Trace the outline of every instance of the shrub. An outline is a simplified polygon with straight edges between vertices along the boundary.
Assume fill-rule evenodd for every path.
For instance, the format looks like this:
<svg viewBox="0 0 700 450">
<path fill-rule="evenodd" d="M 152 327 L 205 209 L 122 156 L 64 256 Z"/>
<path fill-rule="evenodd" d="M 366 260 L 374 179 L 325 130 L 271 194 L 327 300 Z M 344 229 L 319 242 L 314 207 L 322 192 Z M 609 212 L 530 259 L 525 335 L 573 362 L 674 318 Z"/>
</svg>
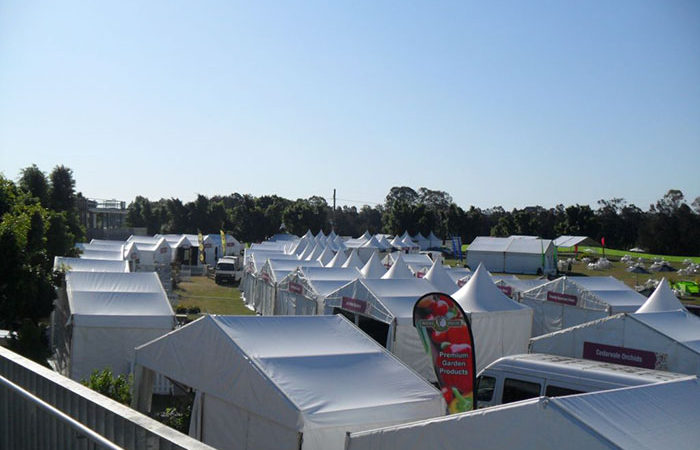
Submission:
<svg viewBox="0 0 700 450">
<path fill-rule="evenodd" d="M 106 368 L 101 371 L 97 370 L 93 371 L 88 380 L 82 380 L 82 384 L 97 392 L 123 404 L 129 406 L 131 402 L 131 393 L 132 377 L 121 375 L 114 377 L 110 368 Z"/>
</svg>

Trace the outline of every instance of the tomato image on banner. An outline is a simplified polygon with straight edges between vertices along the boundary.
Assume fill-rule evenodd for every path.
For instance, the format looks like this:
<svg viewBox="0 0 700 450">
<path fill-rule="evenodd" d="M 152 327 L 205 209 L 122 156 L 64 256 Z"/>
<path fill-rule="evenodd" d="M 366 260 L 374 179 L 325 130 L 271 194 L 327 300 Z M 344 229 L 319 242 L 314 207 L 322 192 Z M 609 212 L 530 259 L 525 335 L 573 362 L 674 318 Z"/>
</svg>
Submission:
<svg viewBox="0 0 700 450">
<path fill-rule="evenodd" d="M 473 338 L 468 319 L 457 302 L 448 295 L 441 293 L 431 293 L 420 298 L 414 306 L 413 313 L 413 323 L 419 333 L 425 349 L 432 361 L 435 372 L 450 414 L 468 411 L 476 408 L 476 403 L 474 395 L 474 388 L 476 380 Z"/>
</svg>

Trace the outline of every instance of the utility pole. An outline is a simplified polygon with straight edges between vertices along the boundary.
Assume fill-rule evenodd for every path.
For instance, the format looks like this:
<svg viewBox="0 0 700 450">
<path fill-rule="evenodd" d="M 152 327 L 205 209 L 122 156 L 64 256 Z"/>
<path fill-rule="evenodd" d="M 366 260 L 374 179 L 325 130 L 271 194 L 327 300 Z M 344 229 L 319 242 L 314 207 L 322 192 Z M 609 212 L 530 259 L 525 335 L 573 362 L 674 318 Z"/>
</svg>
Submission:
<svg viewBox="0 0 700 450">
<path fill-rule="evenodd" d="M 336 210 L 336 190 L 334 187 L 333 192 L 333 206 L 332 225 L 332 230 L 333 232 L 335 228 Z"/>
</svg>

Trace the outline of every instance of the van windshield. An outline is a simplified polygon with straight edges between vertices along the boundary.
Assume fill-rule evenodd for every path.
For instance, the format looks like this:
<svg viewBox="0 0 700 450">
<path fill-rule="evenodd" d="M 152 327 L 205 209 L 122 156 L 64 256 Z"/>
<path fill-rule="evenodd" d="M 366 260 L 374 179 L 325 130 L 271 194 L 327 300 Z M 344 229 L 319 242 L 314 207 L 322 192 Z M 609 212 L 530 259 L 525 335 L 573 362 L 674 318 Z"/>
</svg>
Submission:
<svg viewBox="0 0 700 450">
<path fill-rule="evenodd" d="M 235 267 L 234 264 L 228 263 L 218 263 L 216 266 L 216 270 L 225 271 L 235 271 Z"/>
</svg>

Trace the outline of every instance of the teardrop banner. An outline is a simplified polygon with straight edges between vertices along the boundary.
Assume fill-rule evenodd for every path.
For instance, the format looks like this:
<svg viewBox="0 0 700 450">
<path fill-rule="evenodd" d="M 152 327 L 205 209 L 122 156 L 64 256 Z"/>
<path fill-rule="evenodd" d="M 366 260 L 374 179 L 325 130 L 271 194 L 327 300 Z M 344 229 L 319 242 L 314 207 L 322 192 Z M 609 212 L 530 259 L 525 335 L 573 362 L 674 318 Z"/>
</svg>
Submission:
<svg viewBox="0 0 700 450">
<path fill-rule="evenodd" d="M 419 333 L 425 349 L 432 361 L 435 372 L 450 414 L 468 411 L 476 409 L 476 400 L 473 392 L 476 381 L 476 369 L 473 337 L 469 320 L 457 302 L 447 294 L 441 293 L 431 293 L 423 296 L 414 304 L 413 315 L 413 323 Z"/>
</svg>

